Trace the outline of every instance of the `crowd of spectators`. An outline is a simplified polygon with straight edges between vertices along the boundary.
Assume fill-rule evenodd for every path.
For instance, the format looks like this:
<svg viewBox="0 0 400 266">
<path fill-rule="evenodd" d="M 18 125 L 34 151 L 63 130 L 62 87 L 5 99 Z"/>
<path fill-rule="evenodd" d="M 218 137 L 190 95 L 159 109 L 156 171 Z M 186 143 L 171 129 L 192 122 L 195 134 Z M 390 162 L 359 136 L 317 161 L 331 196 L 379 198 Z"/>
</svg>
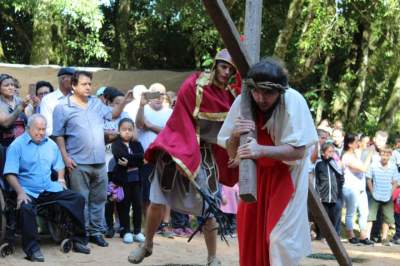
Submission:
<svg viewBox="0 0 400 266">
<path fill-rule="evenodd" d="M 144 153 L 165 125 L 172 113 L 176 98 L 175 92 L 167 90 L 162 83 L 154 83 L 148 89 L 143 85 L 136 85 L 125 94 L 117 88 L 107 86 L 101 87 L 94 92 L 92 86 L 92 74 L 69 67 L 60 69 L 57 75 L 58 85 L 55 89 L 50 82 L 42 80 L 31 86 L 27 96 L 21 100 L 16 78 L 6 74 L 0 74 L 0 143 L 7 159 L 1 163 L 5 168 L 1 189 L 10 189 L 16 192 L 17 206 L 21 213 L 20 219 L 23 247 L 28 259 L 35 261 L 45 261 L 38 242 L 38 227 L 43 226 L 36 224 L 37 205 L 42 203 L 52 201 L 64 206 L 81 230 L 76 231 L 73 243 L 73 251 L 89 254 L 88 241 L 105 248 L 109 245 L 107 238 L 115 237 L 116 233 L 124 243 L 144 242 L 145 238 L 142 232 L 142 218 L 146 218 L 146 210 L 149 203 L 150 184 L 149 177 L 155 167 L 144 160 Z M 165 237 L 189 237 L 193 232 L 193 223 L 197 222 L 196 218 L 171 210 L 166 206 L 158 234 Z M 223 208 L 234 225 L 238 198 L 238 190 L 237 185 L 234 189 L 223 187 L 221 196 Z M 235 228 L 228 233 L 235 237 Z"/>
<path fill-rule="evenodd" d="M 319 143 L 315 147 L 311 159 L 313 166 L 310 172 L 311 180 L 320 196 L 321 201 L 337 233 L 341 234 L 341 221 L 344 217 L 345 233 L 349 243 L 361 245 L 373 245 L 377 243 L 387 246 L 394 244 L 400 244 L 400 173 L 400 136 L 396 137 L 394 146 L 388 145 L 388 132 L 380 130 L 376 132 L 373 137 L 344 131 L 342 122 L 338 121 L 331 127 L 328 120 L 323 120 L 318 126 Z M 323 236 L 316 226 L 315 239 L 321 239 Z M 354 231 L 354 221 L 358 222 L 358 237 Z M 394 234 L 389 234 L 390 227 L 394 228 Z M 341 214 L 345 210 L 344 216 Z"/>
</svg>

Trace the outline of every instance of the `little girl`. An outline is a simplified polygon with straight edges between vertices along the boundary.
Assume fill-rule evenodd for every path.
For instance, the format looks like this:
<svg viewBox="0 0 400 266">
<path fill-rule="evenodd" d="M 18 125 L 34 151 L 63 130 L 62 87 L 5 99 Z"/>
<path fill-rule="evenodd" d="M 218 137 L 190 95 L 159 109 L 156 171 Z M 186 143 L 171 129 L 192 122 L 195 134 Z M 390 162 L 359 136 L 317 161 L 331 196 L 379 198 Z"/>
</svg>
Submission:
<svg viewBox="0 0 400 266">
<path fill-rule="evenodd" d="M 140 242 L 144 242 L 145 238 L 141 231 L 142 204 L 141 199 L 141 183 L 139 175 L 139 168 L 143 165 L 144 151 L 142 146 L 136 139 L 136 134 L 134 122 L 128 118 L 124 118 L 119 121 L 118 128 L 119 136 L 112 144 L 112 152 L 116 162 L 116 165 L 113 171 L 113 182 L 117 185 L 122 185 L 124 192 L 124 198 L 121 202 L 117 202 L 117 210 L 119 215 L 120 223 L 122 229 L 120 233 L 124 243 Z M 133 235 L 130 229 L 130 224 L 129 213 L 132 205 L 133 213 L 132 219 L 133 221 Z"/>
</svg>

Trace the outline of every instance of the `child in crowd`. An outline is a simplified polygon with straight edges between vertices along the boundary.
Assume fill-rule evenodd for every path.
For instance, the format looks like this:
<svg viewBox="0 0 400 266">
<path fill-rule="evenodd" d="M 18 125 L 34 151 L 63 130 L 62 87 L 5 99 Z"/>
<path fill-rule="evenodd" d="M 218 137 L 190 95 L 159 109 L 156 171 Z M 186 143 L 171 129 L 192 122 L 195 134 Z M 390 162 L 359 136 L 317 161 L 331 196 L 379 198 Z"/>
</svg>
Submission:
<svg viewBox="0 0 400 266">
<path fill-rule="evenodd" d="M 236 186 L 230 187 L 223 185 L 221 185 L 221 209 L 227 216 L 231 225 L 231 230 L 227 232 L 224 233 L 229 234 L 233 237 L 237 236 L 236 235 L 236 217 L 238 205 L 239 197 L 239 189 L 238 184 L 234 185 Z"/>
<path fill-rule="evenodd" d="M 370 211 L 368 221 L 368 232 L 371 233 L 372 223 L 377 219 L 377 213 L 379 208 L 382 208 L 383 219 L 382 228 L 382 244 L 386 246 L 391 245 L 387 237 L 390 224 L 394 224 L 394 208 L 392 198 L 393 191 L 397 188 L 398 172 L 395 166 L 389 162 L 393 150 L 386 148 L 381 149 L 379 154 L 381 159 L 373 163 L 370 167 L 366 175 L 368 187 L 372 193 L 372 197 L 370 203 Z"/>
<path fill-rule="evenodd" d="M 395 225 L 396 231 L 394 236 L 393 237 L 392 242 L 396 244 L 400 245 L 400 187 L 399 187 L 394 190 L 392 198 L 394 203 L 394 213 Z M 400 178 L 398 181 L 400 182 Z"/>
<path fill-rule="evenodd" d="M 316 188 L 319 193 L 322 203 L 333 225 L 335 224 L 337 212 L 335 211 L 337 199 L 338 200 L 342 198 L 342 189 L 344 181 L 342 170 L 338 166 L 333 158 L 333 155 L 335 151 L 335 146 L 331 143 L 324 143 L 321 148 L 322 155 L 320 160 L 316 163 L 315 170 L 315 176 Z M 318 232 L 317 238 L 321 237 Z"/>
<path fill-rule="evenodd" d="M 139 169 L 143 164 L 144 153 L 142 145 L 136 139 L 136 132 L 134 122 L 128 118 L 122 118 L 118 125 L 119 136 L 112 144 L 112 151 L 116 164 L 116 165 L 113 171 L 113 182 L 117 185 L 121 185 L 124 192 L 124 198 L 121 202 L 117 202 L 117 210 L 119 215 L 120 223 L 122 229 L 120 233 L 124 243 L 140 242 L 144 242 L 145 238 L 141 231 L 142 208 L 141 191 L 141 180 L 139 174 Z M 133 235 L 130 229 L 130 221 L 129 216 L 131 205 L 133 210 L 133 214 L 132 218 L 133 222 Z"/>
</svg>

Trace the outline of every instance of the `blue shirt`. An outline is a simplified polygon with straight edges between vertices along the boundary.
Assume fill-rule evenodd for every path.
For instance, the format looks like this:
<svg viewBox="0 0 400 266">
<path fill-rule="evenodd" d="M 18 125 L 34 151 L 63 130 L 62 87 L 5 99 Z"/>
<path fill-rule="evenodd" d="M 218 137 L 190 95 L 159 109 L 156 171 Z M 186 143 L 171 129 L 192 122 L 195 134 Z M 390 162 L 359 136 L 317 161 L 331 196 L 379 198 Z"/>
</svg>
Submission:
<svg viewBox="0 0 400 266">
<path fill-rule="evenodd" d="M 375 200 L 386 202 L 390 200 L 392 195 L 392 183 L 397 182 L 399 174 L 396 167 L 391 163 L 389 161 L 387 167 L 383 167 L 380 161 L 376 161 L 371 164 L 366 175 L 367 178 L 372 179 L 373 184 L 373 188 L 372 195 Z"/>
<path fill-rule="evenodd" d="M 4 169 L 4 175 L 9 174 L 13 174 L 17 176 L 19 183 L 25 192 L 27 194 L 35 198 L 39 197 L 39 194 L 45 191 L 52 192 L 59 192 L 63 189 L 60 183 L 55 181 L 51 181 L 51 170 L 59 171 L 64 168 L 64 165 L 61 154 L 56 143 L 47 137 L 38 144 L 34 143 L 28 132 L 26 132 L 14 140 L 7 150 L 6 162 Z"/>
<path fill-rule="evenodd" d="M 66 150 L 71 159 L 80 164 L 98 164 L 105 163 L 105 158 L 104 125 L 104 120 L 112 120 L 112 109 L 101 102 L 98 98 L 89 95 L 87 108 L 83 109 L 70 100 L 70 96 L 69 96 L 62 99 L 56 107 L 53 113 L 53 136 L 64 136 L 66 144 Z"/>
</svg>

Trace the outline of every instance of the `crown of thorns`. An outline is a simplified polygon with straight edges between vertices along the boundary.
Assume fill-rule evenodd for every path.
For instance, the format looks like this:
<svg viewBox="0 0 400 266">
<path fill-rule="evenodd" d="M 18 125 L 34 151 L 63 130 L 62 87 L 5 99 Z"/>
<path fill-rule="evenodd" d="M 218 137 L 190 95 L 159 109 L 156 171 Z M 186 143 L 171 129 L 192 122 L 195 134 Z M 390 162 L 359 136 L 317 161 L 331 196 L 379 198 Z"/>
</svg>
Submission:
<svg viewBox="0 0 400 266">
<path fill-rule="evenodd" d="M 257 88 L 267 90 L 277 90 L 281 92 L 284 92 L 287 88 L 287 86 L 284 86 L 278 83 L 276 83 L 268 81 L 264 81 L 256 82 L 251 78 L 245 80 L 246 85 L 250 88 Z"/>
</svg>

